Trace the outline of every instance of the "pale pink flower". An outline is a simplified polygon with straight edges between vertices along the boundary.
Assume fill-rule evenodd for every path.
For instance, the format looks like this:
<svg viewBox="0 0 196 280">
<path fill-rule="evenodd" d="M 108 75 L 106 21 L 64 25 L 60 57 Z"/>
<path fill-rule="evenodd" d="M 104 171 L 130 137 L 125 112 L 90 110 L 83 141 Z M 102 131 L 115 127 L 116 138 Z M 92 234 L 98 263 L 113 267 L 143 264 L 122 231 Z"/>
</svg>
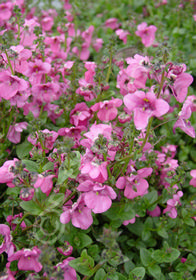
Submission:
<svg viewBox="0 0 196 280">
<path fill-rule="evenodd" d="M 81 102 L 83 103 L 77 103 L 75 107 L 70 113 L 70 123 L 76 126 L 87 126 L 88 124 L 88 120 L 90 119 L 91 115 L 90 110 L 86 104 L 87 103 Z"/>
<path fill-rule="evenodd" d="M 124 44 L 128 43 L 127 42 L 127 36 L 130 35 L 129 31 L 127 31 L 122 29 L 118 29 L 114 32 L 119 36 L 119 39 L 123 41 Z"/>
<path fill-rule="evenodd" d="M 32 90 L 32 95 L 38 100 L 42 102 L 49 103 L 54 101 L 58 99 L 58 92 L 60 88 L 58 84 L 53 82 L 47 82 L 49 83 L 41 84 L 37 84 L 33 85 Z"/>
<path fill-rule="evenodd" d="M 118 28 L 120 25 L 118 22 L 117 24 L 118 20 L 117 18 L 111 18 L 107 20 L 106 19 L 105 26 L 108 28 L 110 28 L 114 30 Z"/>
<path fill-rule="evenodd" d="M 159 117 L 167 113 L 169 109 L 169 106 L 167 102 L 162 99 L 157 99 L 155 94 L 152 92 L 148 92 L 146 93 L 142 91 L 137 91 L 133 94 L 127 94 L 124 98 L 124 103 L 130 112 L 134 111 L 134 123 L 137 129 L 140 130 L 145 128 L 147 127 L 149 118 L 153 116 L 158 117 Z"/>
<path fill-rule="evenodd" d="M 91 179 L 99 183 L 103 183 L 108 179 L 107 166 L 108 163 L 107 162 L 103 162 L 100 164 L 99 162 L 95 162 L 97 161 L 97 158 L 96 157 L 90 161 L 85 162 L 87 161 L 82 160 L 80 168 L 81 174 L 88 174 Z"/>
<path fill-rule="evenodd" d="M 54 21 L 52 17 L 50 16 L 45 16 L 41 21 L 41 25 L 43 30 L 46 31 L 50 31 L 54 23 Z"/>
<path fill-rule="evenodd" d="M 27 122 L 20 122 L 22 123 L 17 123 L 14 125 L 10 125 L 8 132 L 7 137 L 9 141 L 15 144 L 20 143 L 21 139 L 21 132 L 25 129 L 27 128 L 28 124 Z"/>
<path fill-rule="evenodd" d="M 190 175 L 194 178 L 191 179 L 189 184 L 193 186 L 194 187 L 196 187 L 196 169 L 192 169 L 194 170 L 191 170 Z"/>
<path fill-rule="evenodd" d="M 89 28 L 83 32 L 82 32 L 81 36 L 85 42 L 87 47 L 89 47 L 91 43 L 93 33 L 94 29 L 94 26 L 92 25 L 90 26 L 89 27 Z"/>
<path fill-rule="evenodd" d="M 10 18 L 12 14 L 13 4 L 11 2 L 7 1 L 8 2 L 1 3 L 0 6 L 0 19 L 3 21 L 8 21 Z"/>
<path fill-rule="evenodd" d="M 99 38 L 97 38 L 93 41 L 92 45 L 96 52 L 100 52 L 99 51 L 102 47 L 103 43 L 103 39 Z"/>
<path fill-rule="evenodd" d="M 147 47 L 148 47 L 152 45 L 154 41 L 155 37 L 155 33 L 157 29 L 156 26 L 153 25 L 147 26 L 147 23 L 145 22 L 142 23 L 137 26 L 137 31 L 134 33 L 138 36 L 141 37 L 142 41 L 142 42 L 146 48 Z"/>
<path fill-rule="evenodd" d="M 11 262 L 15 260 L 18 260 L 18 269 L 21 270 L 25 271 L 28 270 L 32 270 L 36 272 L 37 272 L 41 271 L 42 267 L 41 263 L 38 260 L 38 259 L 41 252 L 35 245 L 32 250 L 30 249 L 23 249 L 18 251 L 10 256 L 8 259 Z"/>
</svg>

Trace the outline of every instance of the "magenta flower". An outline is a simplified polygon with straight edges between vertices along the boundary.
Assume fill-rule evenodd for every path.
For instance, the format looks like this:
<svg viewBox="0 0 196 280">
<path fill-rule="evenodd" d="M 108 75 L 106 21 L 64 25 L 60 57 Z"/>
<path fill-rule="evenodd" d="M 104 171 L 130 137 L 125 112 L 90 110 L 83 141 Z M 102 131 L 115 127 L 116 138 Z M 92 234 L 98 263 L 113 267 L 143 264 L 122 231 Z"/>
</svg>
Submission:
<svg viewBox="0 0 196 280">
<path fill-rule="evenodd" d="M 28 249 L 23 249 L 18 251 L 10 256 L 8 259 L 11 262 L 15 260 L 18 260 L 18 269 L 21 270 L 25 271 L 28 270 L 32 270 L 36 272 L 40 272 L 42 268 L 41 262 L 40 264 L 38 260 L 38 259 L 41 252 L 35 245 L 32 250 Z"/>
<path fill-rule="evenodd" d="M 1 245 L 0 243 L 0 254 L 3 254 L 1 253 L 5 252 L 8 254 L 8 258 L 10 256 L 14 253 L 14 244 L 11 242 L 12 238 L 11 233 L 10 235 L 10 230 L 9 226 L 8 226 L 4 224 L 0 224 L 0 237 L 2 234 L 3 238 L 3 241 Z"/>
<path fill-rule="evenodd" d="M 0 6 L 0 18 L 3 22 L 4 19 L 4 21 L 8 21 L 12 14 L 13 4 L 13 3 L 6 1 L 8 2 L 1 3 Z"/>
<path fill-rule="evenodd" d="M 63 224 L 67 224 L 71 219 L 73 226 L 74 226 L 85 230 L 89 228 L 93 222 L 93 219 L 91 213 L 91 209 L 85 206 L 84 198 L 83 195 L 80 195 L 80 196 L 77 201 L 77 202 L 74 203 L 71 208 L 66 206 L 64 207 L 64 211 L 61 215 L 60 218 L 60 222 Z"/>
<path fill-rule="evenodd" d="M 7 71 L 3 71 L 1 72 L 0 73 L 0 97 L 4 98 L 4 99 L 8 100 L 12 97 L 15 96 L 18 91 L 22 91 L 26 90 L 29 86 L 29 83 L 23 79 L 16 76 L 12 75 Z"/>
<path fill-rule="evenodd" d="M 84 201 L 87 207 L 91 209 L 95 213 L 102 213 L 106 211 L 111 207 L 112 203 L 112 199 L 115 199 L 117 196 L 115 192 L 111 187 L 107 185 L 103 185 L 99 183 L 95 183 L 89 180 L 87 180 L 83 182 L 77 187 L 77 190 L 85 192 L 83 195 L 84 195 Z"/>
<path fill-rule="evenodd" d="M 148 47 L 152 45 L 154 41 L 155 37 L 155 33 L 157 29 L 156 26 L 153 25 L 147 26 L 147 23 L 145 22 L 142 23 L 137 26 L 137 31 L 134 33 L 142 39 L 142 43 L 143 43 L 145 47 Z"/>
<path fill-rule="evenodd" d="M 20 199 L 25 200 L 23 201 L 27 201 L 32 200 L 35 192 L 35 189 L 31 188 L 22 188 L 20 192 Z"/>
<path fill-rule="evenodd" d="M 62 247 L 57 247 L 57 249 L 59 252 L 60 253 L 64 255 L 64 256 L 68 256 L 72 254 L 73 248 L 68 241 L 65 241 L 64 246 Z"/>
<path fill-rule="evenodd" d="M 107 122 L 112 120 L 115 119 L 118 113 L 118 111 L 116 107 L 120 107 L 122 104 L 122 100 L 117 98 L 107 101 L 108 100 L 94 104 L 91 108 L 92 111 L 98 111 L 97 116 L 101 121 L 103 121 Z"/>
<path fill-rule="evenodd" d="M 68 257 L 67 259 L 63 260 L 63 262 L 57 264 L 56 267 L 60 267 L 64 272 L 64 280 L 76 280 L 77 278 L 76 272 L 70 265 L 69 267 L 69 263 L 72 259 L 73 260 L 75 259 L 72 257 Z"/>
<path fill-rule="evenodd" d="M 192 169 L 194 170 L 191 170 L 190 175 L 194 178 L 191 179 L 189 184 L 193 186 L 194 187 L 196 187 L 196 169 Z"/>
<path fill-rule="evenodd" d="M 124 103 L 130 112 L 134 111 L 134 123 L 136 127 L 138 130 L 145 129 L 148 124 L 148 121 L 151 116 L 159 117 L 163 115 L 169 111 L 169 106 L 167 102 L 162 99 L 157 99 L 156 96 L 153 92 L 148 92 L 146 93 L 142 91 L 137 91 L 133 94 L 127 94 L 124 98 Z"/>
<path fill-rule="evenodd" d="M 173 198 L 168 200 L 167 203 L 167 207 L 163 210 L 163 214 L 167 212 L 169 212 L 168 216 L 172 218 L 173 219 L 175 219 L 177 216 L 177 212 L 176 207 L 179 203 L 180 205 L 180 197 L 184 196 L 182 191 L 178 191 L 177 193 L 173 195 Z"/>
<path fill-rule="evenodd" d="M 22 123 L 17 123 L 14 125 L 10 125 L 8 132 L 7 137 L 9 141 L 15 144 L 20 143 L 21 139 L 21 132 L 25 129 L 27 128 L 28 124 L 27 122 L 20 122 Z"/>
</svg>

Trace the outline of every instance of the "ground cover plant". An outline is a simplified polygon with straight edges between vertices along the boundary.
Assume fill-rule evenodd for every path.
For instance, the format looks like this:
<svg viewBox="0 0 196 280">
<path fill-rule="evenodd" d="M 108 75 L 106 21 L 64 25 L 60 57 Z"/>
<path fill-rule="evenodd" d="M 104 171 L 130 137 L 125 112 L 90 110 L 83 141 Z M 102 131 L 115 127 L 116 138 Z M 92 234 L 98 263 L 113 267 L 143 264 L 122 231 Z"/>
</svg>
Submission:
<svg viewBox="0 0 196 280">
<path fill-rule="evenodd" d="M 196 199 L 195 195 L 196 181 L 196 152 L 195 148 L 196 102 L 194 77 L 196 73 L 196 7 L 194 1 L 147 1 L 143 0 L 117 1 L 40 1 L 8 0 L 0 3 L 0 179 L 0 272 L 0 279 L 31 279 L 100 280 L 149 279 L 194 280 L 196 276 Z"/>
</svg>

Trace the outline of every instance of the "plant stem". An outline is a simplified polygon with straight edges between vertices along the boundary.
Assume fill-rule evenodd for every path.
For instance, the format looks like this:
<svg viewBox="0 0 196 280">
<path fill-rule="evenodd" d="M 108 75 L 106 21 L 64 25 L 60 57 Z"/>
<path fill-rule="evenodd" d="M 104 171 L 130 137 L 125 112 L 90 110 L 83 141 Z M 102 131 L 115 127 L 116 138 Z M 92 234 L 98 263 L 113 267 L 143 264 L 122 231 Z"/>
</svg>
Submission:
<svg viewBox="0 0 196 280">
<path fill-rule="evenodd" d="M 12 75 L 14 75 L 15 74 L 11 64 L 10 59 L 8 55 L 7 51 L 5 48 L 5 53 L 7 58 L 8 64 L 10 68 Z"/>
</svg>

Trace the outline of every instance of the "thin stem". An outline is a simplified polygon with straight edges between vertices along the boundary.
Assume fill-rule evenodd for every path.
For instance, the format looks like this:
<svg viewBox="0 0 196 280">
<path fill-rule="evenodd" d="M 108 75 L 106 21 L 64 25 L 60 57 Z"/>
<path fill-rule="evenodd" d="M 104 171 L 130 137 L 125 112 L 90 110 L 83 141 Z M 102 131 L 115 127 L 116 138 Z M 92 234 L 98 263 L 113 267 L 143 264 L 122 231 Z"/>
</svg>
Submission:
<svg viewBox="0 0 196 280">
<path fill-rule="evenodd" d="M 112 52 L 113 54 L 112 50 L 112 48 L 110 54 L 109 66 L 106 78 L 106 85 L 109 81 L 109 80 L 111 72 L 112 60 L 112 55 L 113 57 Z"/>
<path fill-rule="evenodd" d="M 30 215 L 30 213 L 26 213 L 21 219 L 19 223 L 18 225 L 17 223 L 17 225 L 14 231 L 13 230 L 13 235 L 16 235 L 17 231 L 21 224 L 28 215 Z"/>
<path fill-rule="evenodd" d="M 10 68 L 12 75 L 14 75 L 15 74 L 11 64 L 10 59 L 8 55 L 7 51 L 5 48 L 5 53 L 7 58 L 8 64 Z"/>
<path fill-rule="evenodd" d="M 143 149 L 148 139 L 150 132 L 151 126 L 153 119 L 153 117 L 151 117 L 148 124 L 145 137 L 141 147 L 140 148 L 138 152 L 138 153 L 142 152 Z"/>
</svg>

